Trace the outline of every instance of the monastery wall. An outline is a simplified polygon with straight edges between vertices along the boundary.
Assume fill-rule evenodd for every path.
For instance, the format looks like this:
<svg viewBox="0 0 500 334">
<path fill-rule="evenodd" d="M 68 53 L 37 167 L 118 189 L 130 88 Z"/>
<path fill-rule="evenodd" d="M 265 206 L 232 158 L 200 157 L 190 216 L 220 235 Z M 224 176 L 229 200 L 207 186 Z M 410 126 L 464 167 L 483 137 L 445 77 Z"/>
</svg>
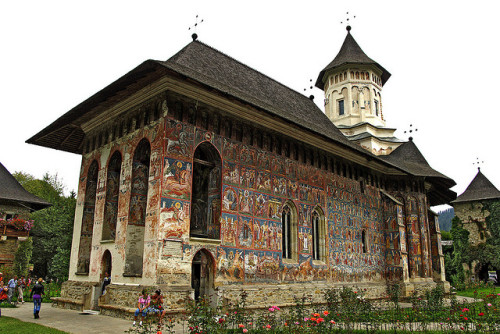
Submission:
<svg viewBox="0 0 500 334">
<path fill-rule="evenodd" d="M 151 290 L 160 287 L 164 291 L 166 307 L 173 309 L 181 309 L 186 297 L 194 297 L 193 264 L 199 251 L 204 252 L 201 261 L 202 275 L 211 276 L 204 289 L 221 301 L 237 301 L 242 291 L 253 292 L 249 298 L 250 306 L 261 307 L 271 304 L 292 303 L 292 296 L 310 295 L 317 302 L 323 302 L 325 289 L 346 284 L 366 288 L 370 297 L 381 297 L 385 292 L 386 279 L 419 280 L 428 285 L 432 280 L 431 240 L 436 240 L 431 238 L 425 196 L 419 192 L 393 191 L 403 206 L 382 195 L 379 188 L 352 175 L 352 171 L 333 171 L 312 162 L 308 152 L 298 160 L 267 141 L 262 144 L 252 143 L 244 136 L 235 136 L 197 118 L 191 122 L 176 110 L 176 101 L 154 100 L 153 105 L 161 104 L 162 116 L 152 122 L 142 124 L 137 120 L 116 140 L 110 135 L 108 143 L 83 155 L 76 211 L 70 270 L 70 281 L 65 288 L 69 299 L 75 300 L 76 296 L 69 296 L 73 282 L 86 282 L 94 285 L 91 305 L 118 305 L 123 308 L 135 305 L 140 285 Z M 200 218 L 192 207 L 192 195 L 199 187 L 193 180 L 194 151 L 203 143 L 210 143 L 221 157 L 221 179 L 215 182 L 221 197 L 210 208 L 210 216 L 221 223 L 213 228 L 218 236 L 210 239 L 190 237 L 190 224 Z M 282 213 L 285 205 L 292 209 L 292 258 L 283 259 L 283 238 Z M 150 144 L 150 164 L 146 174 L 136 155 L 137 148 L 144 137 Z M 320 256 L 313 260 L 313 215 L 319 214 L 320 228 Z M 97 301 L 104 272 L 110 269 L 112 283 L 106 295 Z M 406 226 L 412 226 L 407 235 Z M 286 299 L 282 290 L 288 290 Z"/>
<path fill-rule="evenodd" d="M 456 203 L 452 206 L 454 206 L 455 215 L 461 220 L 465 229 L 469 231 L 469 241 L 472 246 L 477 246 L 478 244 L 486 242 L 487 232 L 486 222 L 485 220 L 488 215 L 489 217 L 489 212 L 485 210 L 481 201 L 475 201 L 473 202 L 468 202 Z"/>
</svg>

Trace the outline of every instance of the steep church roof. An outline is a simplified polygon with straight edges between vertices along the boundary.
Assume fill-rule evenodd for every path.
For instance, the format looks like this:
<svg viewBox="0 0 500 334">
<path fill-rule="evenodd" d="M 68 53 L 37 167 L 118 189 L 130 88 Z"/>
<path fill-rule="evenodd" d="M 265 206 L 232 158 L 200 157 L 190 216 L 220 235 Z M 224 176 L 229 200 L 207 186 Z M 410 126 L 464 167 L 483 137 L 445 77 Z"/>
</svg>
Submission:
<svg viewBox="0 0 500 334">
<path fill-rule="evenodd" d="M 435 205 L 445 203 L 449 203 L 451 200 L 456 198 L 456 193 L 448 189 L 456 185 L 454 180 L 435 170 L 430 166 L 425 158 L 411 138 L 408 142 L 404 143 L 395 149 L 391 154 L 379 157 L 384 160 L 391 163 L 412 175 L 423 177 L 438 186 L 430 191 L 429 196 L 431 205 Z"/>
<path fill-rule="evenodd" d="M 451 202 L 452 204 L 471 201 L 476 201 L 490 199 L 500 199 L 500 192 L 484 175 L 478 167 L 478 172 L 474 178 L 464 192 L 455 200 Z"/>
<path fill-rule="evenodd" d="M 196 80 L 222 92 L 227 93 L 244 101 L 268 111 L 291 122 L 355 148 L 334 125 L 312 100 L 305 96 L 215 49 L 197 40 L 190 43 L 176 54 L 166 61 L 156 61 L 161 65 Z"/>
<path fill-rule="evenodd" d="M 348 140 L 335 126 L 311 99 L 301 94 L 213 48 L 195 39 L 176 54 L 166 61 L 148 60 L 72 109 L 27 141 L 29 143 L 75 153 L 81 153 L 84 134 L 81 125 L 109 107 L 168 73 L 194 80 L 211 88 L 254 106 L 297 125 L 333 140 L 371 158 L 375 156 Z"/>
<path fill-rule="evenodd" d="M 347 30 L 348 32 L 340 50 L 337 55 L 320 73 L 316 82 L 316 87 L 324 90 L 324 83 L 323 79 L 326 73 L 327 72 L 343 65 L 352 64 L 374 65 L 382 71 L 381 80 L 382 78 L 382 86 L 388 80 L 391 75 L 388 71 L 379 64 L 367 56 L 355 40 L 350 32 L 350 28 L 348 25 Z"/>
<path fill-rule="evenodd" d="M 20 204 L 23 206 L 27 206 L 31 209 L 36 211 L 47 207 L 52 205 L 51 204 L 40 198 L 32 194 L 25 190 L 22 186 L 11 174 L 4 166 L 1 162 L 0 164 L 0 203 L 4 202 Z"/>
</svg>

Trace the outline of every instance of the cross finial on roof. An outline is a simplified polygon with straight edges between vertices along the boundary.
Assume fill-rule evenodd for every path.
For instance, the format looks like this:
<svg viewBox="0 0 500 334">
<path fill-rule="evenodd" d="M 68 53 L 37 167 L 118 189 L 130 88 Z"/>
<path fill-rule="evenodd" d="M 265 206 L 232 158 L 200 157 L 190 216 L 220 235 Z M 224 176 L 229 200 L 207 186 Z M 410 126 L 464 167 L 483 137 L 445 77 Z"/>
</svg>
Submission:
<svg viewBox="0 0 500 334">
<path fill-rule="evenodd" d="M 478 167 L 478 171 L 480 171 L 480 167 L 483 163 L 484 165 L 484 161 L 481 160 L 477 157 L 475 162 L 473 162 L 473 165 L 476 165 Z"/>
<path fill-rule="evenodd" d="M 203 18 L 199 23 L 198 20 L 199 15 L 196 15 L 195 24 L 192 26 L 188 28 L 188 30 L 192 30 L 194 31 L 192 35 L 192 38 L 194 42 L 198 37 L 196 31 L 198 24 L 200 24 L 204 22 Z"/>
<path fill-rule="evenodd" d="M 356 16 L 352 16 L 352 17 L 349 16 L 349 12 L 346 12 L 346 19 L 343 21 L 341 21 L 341 24 L 346 24 L 346 29 L 349 34 L 351 29 L 350 21 L 356 18 Z"/>
<path fill-rule="evenodd" d="M 312 80 L 313 79 L 310 79 L 309 86 L 309 91 L 312 93 L 313 85 Z M 311 94 L 309 97 L 312 101 L 314 99 L 314 95 Z M 306 92 L 308 88 L 304 88 L 304 92 Z"/>
<path fill-rule="evenodd" d="M 404 131 L 405 135 L 407 132 L 409 135 L 409 136 L 408 140 L 411 141 L 413 140 L 413 137 L 410 135 L 414 132 L 416 132 L 419 130 L 417 129 L 413 129 L 413 125 L 411 123 L 409 126 L 409 129 Z"/>
</svg>

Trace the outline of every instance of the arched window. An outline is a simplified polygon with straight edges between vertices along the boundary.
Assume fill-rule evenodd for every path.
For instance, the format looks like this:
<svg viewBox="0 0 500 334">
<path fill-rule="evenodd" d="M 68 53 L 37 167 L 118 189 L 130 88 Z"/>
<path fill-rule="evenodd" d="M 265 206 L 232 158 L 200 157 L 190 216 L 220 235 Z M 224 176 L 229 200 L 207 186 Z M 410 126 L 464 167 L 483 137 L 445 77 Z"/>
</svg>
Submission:
<svg viewBox="0 0 500 334">
<path fill-rule="evenodd" d="M 364 230 L 362 230 L 362 234 L 361 237 L 362 247 L 363 253 L 367 253 L 368 248 L 367 246 L 367 242 L 366 231 Z"/>
<path fill-rule="evenodd" d="M 102 233 L 102 240 L 114 240 L 115 238 L 118 215 L 118 204 L 120 180 L 122 158 L 119 151 L 115 151 L 112 156 L 109 162 L 108 167 L 106 185 L 106 196 L 104 212 L 104 217 Z"/>
<path fill-rule="evenodd" d="M 283 208 L 282 215 L 282 255 L 283 259 L 291 259 L 296 260 L 298 259 L 297 252 L 297 216 L 295 208 L 292 203 L 286 203 Z"/>
<path fill-rule="evenodd" d="M 338 75 L 335 75 L 335 83 L 338 83 Z"/>
<path fill-rule="evenodd" d="M 360 79 L 360 73 L 358 72 L 356 72 L 356 79 Z"/>
<path fill-rule="evenodd" d="M 210 142 L 204 142 L 195 149 L 193 164 L 193 182 L 190 236 L 195 237 L 214 239 L 220 239 L 220 222 L 221 200 L 221 158 L 216 148 Z"/>
<path fill-rule="evenodd" d="M 354 79 L 354 72 L 352 71 L 351 70 L 350 75 L 351 80 Z"/>
<path fill-rule="evenodd" d="M 99 167 L 97 161 L 94 159 L 89 168 L 87 174 L 87 179 L 85 191 L 84 204 L 82 219 L 81 231 L 79 249 L 77 269 L 77 274 L 87 274 L 88 276 L 89 271 L 90 257 L 92 245 L 93 228 L 94 224 L 95 208 L 98 175 Z"/>
<path fill-rule="evenodd" d="M 316 208 L 312 215 L 312 240 L 313 260 L 325 261 L 327 257 L 326 250 L 326 243 L 325 239 L 326 235 L 326 229 L 324 216 L 322 212 L 319 208 Z"/>
<path fill-rule="evenodd" d="M 126 254 L 124 276 L 141 276 L 143 267 L 144 238 L 148 188 L 149 183 L 150 153 L 150 142 L 146 139 L 142 139 L 136 148 L 134 153 L 132 165 L 131 191 L 130 198 L 126 243 Z"/>
</svg>

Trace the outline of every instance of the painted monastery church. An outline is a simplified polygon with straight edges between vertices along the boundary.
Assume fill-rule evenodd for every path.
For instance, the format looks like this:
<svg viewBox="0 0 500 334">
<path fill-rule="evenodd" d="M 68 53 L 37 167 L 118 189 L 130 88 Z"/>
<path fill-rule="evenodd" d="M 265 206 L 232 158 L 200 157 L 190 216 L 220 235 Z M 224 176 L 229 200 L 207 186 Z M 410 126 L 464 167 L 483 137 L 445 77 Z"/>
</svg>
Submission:
<svg viewBox="0 0 500 334">
<path fill-rule="evenodd" d="M 165 297 L 165 307 L 173 312 L 182 310 L 187 296 L 196 299 L 206 295 L 220 303 L 237 302 L 244 290 L 247 294 L 247 305 L 256 308 L 272 305 L 286 306 L 292 304 L 295 296 L 308 295 L 316 303 L 324 302 L 325 289 L 346 285 L 366 288 L 369 297 L 384 296 L 386 281 L 399 279 L 406 295 L 414 290 L 443 285 L 447 290 L 437 217 L 429 207 L 454 201 L 453 180 L 431 168 L 412 140 L 404 142 L 394 137 L 394 129 L 386 127 L 383 111 L 382 89 L 391 74 L 365 54 L 354 39 L 348 26 L 347 36 L 337 56 L 319 74 L 315 85 L 325 93 L 325 111 L 320 110 L 312 100 L 196 39 L 166 61 L 148 60 L 72 109 L 26 142 L 82 155 L 69 277 L 57 302 L 62 306 L 83 309 L 98 308 L 104 313 L 124 312 L 135 306 L 137 293 L 143 288 L 161 288 Z M 105 295 L 101 297 L 101 284 L 105 271 L 112 276 Z"/>
</svg>

